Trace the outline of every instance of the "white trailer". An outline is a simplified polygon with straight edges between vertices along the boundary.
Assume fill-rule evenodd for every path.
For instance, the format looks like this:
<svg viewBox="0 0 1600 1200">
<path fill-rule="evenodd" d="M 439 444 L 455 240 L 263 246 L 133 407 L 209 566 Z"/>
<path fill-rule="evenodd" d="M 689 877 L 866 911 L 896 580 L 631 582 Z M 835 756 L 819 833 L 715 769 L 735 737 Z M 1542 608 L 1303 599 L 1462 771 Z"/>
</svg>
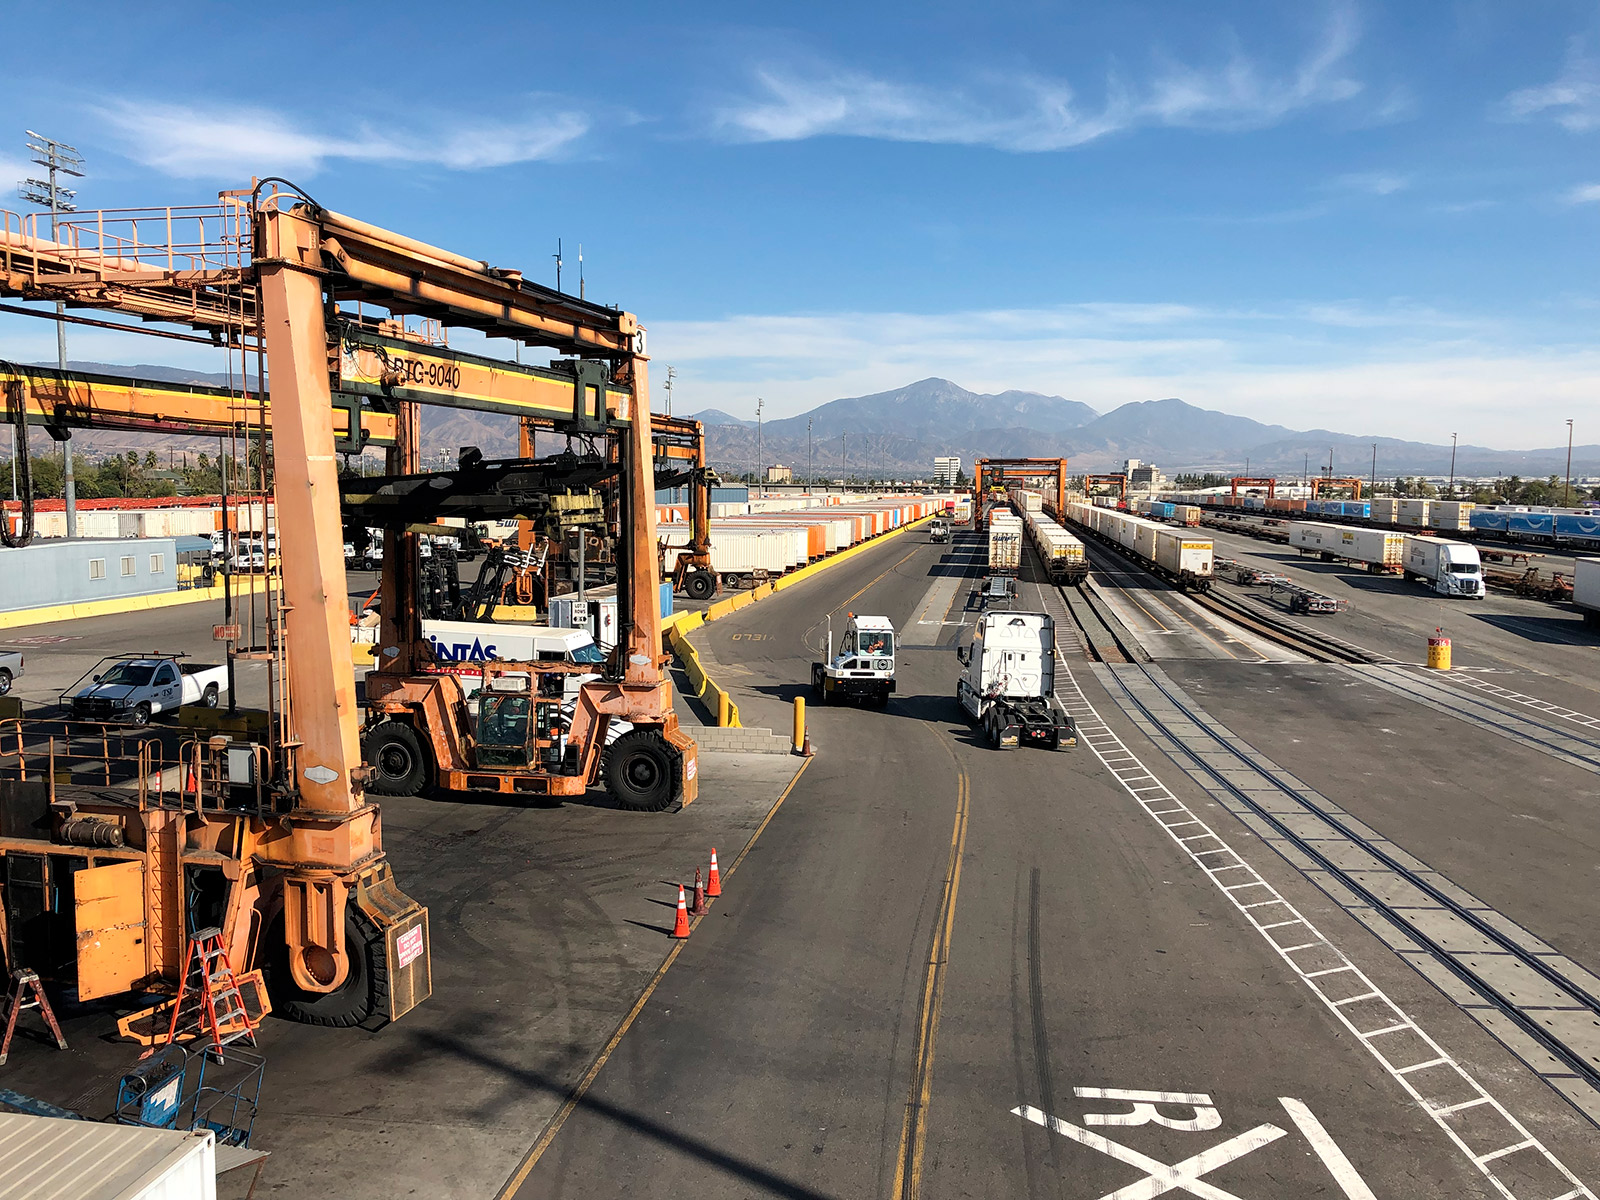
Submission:
<svg viewBox="0 0 1600 1200">
<path fill-rule="evenodd" d="M 1574 580 L 1573 601 L 1583 614 L 1586 622 L 1592 627 L 1600 628 L 1600 557 L 1577 558 Z"/>
<path fill-rule="evenodd" d="M 1468 543 L 1432 537 L 1406 535 L 1403 570 L 1407 580 L 1420 579 L 1429 582 L 1438 594 L 1453 597 L 1485 598 L 1486 592 L 1481 563 L 1476 547 Z"/>
<path fill-rule="evenodd" d="M 1024 741 L 1054 749 L 1076 744 L 1076 724 L 1054 701 L 1055 640 L 1053 619 L 1045 613 L 994 611 L 985 613 L 975 625 L 971 642 L 957 651 L 963 668 L 957 684 L 956 700 L 964 714 L 982 729 L 994 749 L 1014 748 Z"/>
<path fill-rule="evenodd" d="M 991 516 L 988 533 L 988 572 L 992 575 L 1016 575 L 1020 573 L 1022 550 L 1022 522 L 1010 513 L 996 513 Z"/>
<path fill-rule="evenodd" d="M 1325 561 L 1343 560 L 1363 564 L 1371 573 L 1398 573 L 1402 568 L 1406 536 L 1392 531 L 1309 522 L 1293 522 L 1289 530 L 1289 544 L 1302 553 L 1317 553 Z"/>
<path fill-rule="evenodd" d="M 19 1197 L 49 1197 L 53 1200 L 215 1200 L 218 1159 L 215 1132 L 209 1128 L 186 1131 L 6 1112 L 0 1114 L 0 1194 Z"/>
<path fill-rule="evenodd" d="M 1153 560 L 1160 569 L 1182 581 L 1194 583 L 1210 579 L 1213 573 L 1214 543 L 1210 538 L 1197 537 L 1180 530 L 1162 528 L 1157 531 L 1154 539 L 1155 549 Z"/>
</svg>

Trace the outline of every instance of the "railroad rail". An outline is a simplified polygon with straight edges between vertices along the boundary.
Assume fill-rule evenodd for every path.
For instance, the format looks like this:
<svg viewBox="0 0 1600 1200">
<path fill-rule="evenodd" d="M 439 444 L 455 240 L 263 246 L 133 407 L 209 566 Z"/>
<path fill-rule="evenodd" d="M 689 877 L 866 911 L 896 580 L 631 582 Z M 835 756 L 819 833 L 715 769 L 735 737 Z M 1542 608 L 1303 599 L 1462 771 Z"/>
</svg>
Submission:
<svg viewBox="0 0 1600 1200">
<path fill-rule="evenodd" d="M 1035 579 L 1046 608 L 1082 631 L 1097 676 L 1118 706 L 1194 782 L 1236 814 L 1267 823 L 1283 857 L 1303 871 L 1307 858 L 1321 874 L 1308 876 L 1347 911 L 1365 909 L 1381 916 L 1394 931 L 1387 941 L 1415 947 L 1409 957 L 1419 970 L 1596 1126 L 1600 1126 L 1600 1068 L 1593 1056 L 1593 1030 L 1600 1021 L 1600 980 L 1441 874 L 1365 826 L 1218 724 L 1108 619 L 1086 587 L 1053 585 Z M 1272 621 L 1274 634 L 1312 639 L 1296 647 L 1317 661 L 1342 663 L 1361 678 L 1385 684 L 1399 675 L 1393 662 L 1290 621 Z M 1407 676 L 1391 688 L 1406 695 L 1409 682 L 1428 690 L 1412 697 L 1486 726 L 1494 724 L 1466 707 L 1492 708 L 1498 722 L 1505 712 L 1476 697 L 1449 691 Z M 1538 748 L 1600 772 L 1600 744 L 1526 717 L 1520 723 L 1561 737 Z M 1118 658 L 1101 654 L 1083 622 L 1087 613 L 1116 644 Z M 1496 731 L 1538 745 L 1538 735 L 1517 729 L 1507 733 L 1502 723 Z M 1509 1022 L 1518 1036 L 1509 1036 L 1502 1023 Z"/>
</svg>

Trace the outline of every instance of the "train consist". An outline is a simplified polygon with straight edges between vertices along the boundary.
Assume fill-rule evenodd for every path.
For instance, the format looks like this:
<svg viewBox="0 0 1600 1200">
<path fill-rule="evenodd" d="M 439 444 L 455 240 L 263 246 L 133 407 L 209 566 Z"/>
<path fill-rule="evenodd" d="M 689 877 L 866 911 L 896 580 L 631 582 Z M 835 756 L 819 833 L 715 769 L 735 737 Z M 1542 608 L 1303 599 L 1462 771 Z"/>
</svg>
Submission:
<svg viewBox="0 0 1600 1200">
<path fill-rule="evenodd" d="M 1021 513 L 1028 537 L 1037 552 L 1053 583 L 1064 585 L 1077 585 L 1088 576 L 1088 565 L 1082 542 L 1058 523 L 1044 511 L 1043 494 L 1018 487 L 1011 490 L 1011 500 Z"/>
<path fill-rule="evenodd" d="M 1374 527 L 1422 533 L 1428 531 L 1471 540 L 1487 540 L 1586 550 L 1600 549 L 1600 509 L 1499 505 L 1478 505 L 1468 502 L 1386 497 L 1364 500 L 1298 499 L 1217 493 L 1176 493 L 1146 507 L 1192 507 L 1209 513 L 1232 512 L 1290 520 L 1327 518 Z M 1162 519 L 1174 519 L 1163 512 Z"/>
<path fill-rule="evenodd" d="M 1067 505 L 1067 519 L 1092 536 L 1129 554 L 1143 565 L 1188 590 L 1201 591 L 1209 589 L 1213 576 L 1214 549 L 1212 539 L 1133 514 L 1073 501 Z"/>
</svg>

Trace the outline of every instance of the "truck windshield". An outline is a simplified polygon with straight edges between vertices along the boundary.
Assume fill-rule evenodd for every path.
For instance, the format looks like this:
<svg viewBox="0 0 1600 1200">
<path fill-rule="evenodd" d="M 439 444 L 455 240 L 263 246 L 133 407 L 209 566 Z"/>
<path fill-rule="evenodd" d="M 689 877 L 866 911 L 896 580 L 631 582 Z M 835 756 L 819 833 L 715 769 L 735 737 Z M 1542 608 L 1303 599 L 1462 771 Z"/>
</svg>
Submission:
<svg viewBox="0 0 1600 1200">
<path fill-rule="evenodd" d="M 576 663 L 597 664 L 604 663 L 605 657 L 601 650 L 592 642 L 586 645 L 574 647 L 571 652 L 571 660 Z"/>
<path fill-rule="evenodd" d="M 867 631 L 860 631 L 859 636 L 860 653 L 876 655 L 890 655 L 894 654 L 893 643 L 894 635 L 889 632 Z"/>
<path fill-rule="evenodd" d="M 155 669 L 151 666 L 122 663 L 115 666 L 100 676 L 99 683 L 104 684 L 116 684 L 140 687 L 148 685 Z"/>
<path fill-rule="evenodd" d="M 1454 573 L 1476 574 L 1479 570 L 1479 565 L 1475 563 L 1451 562 L 1449 565 L 1448 570 Z"/>
</svg>

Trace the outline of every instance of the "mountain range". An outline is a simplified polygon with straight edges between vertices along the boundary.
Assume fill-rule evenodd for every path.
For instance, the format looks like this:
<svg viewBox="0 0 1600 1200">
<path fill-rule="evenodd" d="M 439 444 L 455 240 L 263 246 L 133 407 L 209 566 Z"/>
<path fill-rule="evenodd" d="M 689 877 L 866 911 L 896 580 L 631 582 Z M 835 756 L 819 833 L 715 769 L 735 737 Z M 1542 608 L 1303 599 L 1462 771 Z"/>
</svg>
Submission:
<svg viewBox="0 0 1600 1200">
<path fill-rule="evenodd" d="M 1130 402 L 1103 414 L 1083 402 L 1024 390 L 976 394 L 942 378 L 928 378 L 889 391 L 828 401 L 801 415 L 761 423 L 761 464 L 785 463 L 801 474 L 814 462 L 817 475 L 928 477 L 936 456 L 957 455 L 968 472 L 978 457 L 1068 457 L 1075 471 L 1117 471 L 1128 457 L 1158 464 L 1169 476 L 1181 471 L 1262 472 L 1294 476 L 1327 468 L 1331 454 L 1334 474 L 1369 475 L 1376 444 L 1379 475 L 1446 474 L 1451 467 L 1451 446 L 1316 429 L 1299 430 L 1197 407 L 1177 398 Z M 492 458 L 516 453 L 516 426 L 510 417 L 439 407 L 424 408 L 422 430 L 425 459 L 444 453 L 452 462 L 460 445 L 475 445 Z M 1455 474 L 1464 477 L 1516 474 L 1531 478 L 1566 474 L 1566 446 L 1514 452 L 1466 444 L 1455 447 Z M 708 461 L 726 474 L 740 474 L 756 467 L 757 423 L 709 408 L 690 415 L 706 425 Z M 97 430 L 74 434 L 79 449 L 94 453 L 146 448 L 211 449 L 215 441 Z M 225 376 L 158 366 L 71 362 L 70 369 L 177 382 L 224 384 Z M 1574 446 L 1571 467 L 1575 477 L 1600 474 L 1600 445 Z"/>
<path fill-rule="evenodd" d="M 763 465 L 782 462 L 801 474 L 815 461 L 817 474 L 835 478 L 843 474 L 927 477 L 935 456 L 958 455 L 968 473 L 978 457 L 1068 457 L 1075 471 L 1118 471 L 1128 457 L 1158 464 L 1169 476 L 1182 471 L 1263 472 L 1295 477 L 1327 468 L 1331 454 L 1334 474 L 1366 476 L 1372 471 L 1374 445 L 1380 475 L 1446 474 L 1451 468 L 1452 446 L 1316 429 L 1299 430 L 1197 407 L 1177 398 L 1131 402 L 1103 414 L 1082 402 L 1030 392 L 972 393 L 945 379 L 929 378 L 886 392 L 831 401 L 799 416 L 764 423 L 760 433 Z M 1463 477 L 1516 474 L 1531 478 L 1566 473 L 1566 447 L 1511 452 L 1461 443 L 1455 449 L 1455 473 Z M 753 469 L 757 452 L 755 423 L 712 410 L 693 416 L 706 422 L 708 459 L 720 469 L 739 474 Z M 1573 447 L 1572 470 L 1576 477 L 1600 472 L 1600 444 Z"/>
</svg>

